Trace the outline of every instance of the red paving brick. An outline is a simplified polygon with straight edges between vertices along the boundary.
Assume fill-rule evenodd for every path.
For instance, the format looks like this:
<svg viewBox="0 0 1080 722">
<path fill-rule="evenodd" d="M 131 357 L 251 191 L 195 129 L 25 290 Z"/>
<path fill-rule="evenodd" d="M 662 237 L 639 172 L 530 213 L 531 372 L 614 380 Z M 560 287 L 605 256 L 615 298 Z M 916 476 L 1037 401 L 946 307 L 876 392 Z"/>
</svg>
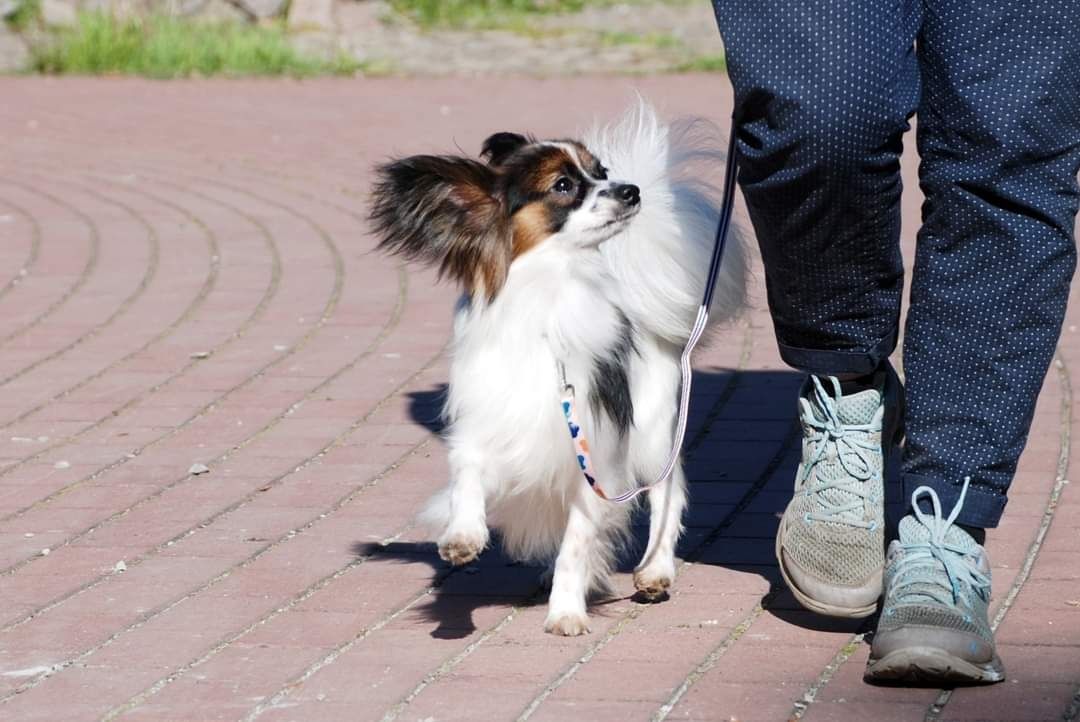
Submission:
<svg viewBox="0 0 1080 722">
<path fill-rule="evenodd" d="M 731 112 L 727 82 L 717 75 L 632 79 L 490 80 L 208 81 L 161 84 L 134 80 L 0 79 L 6 169 L 0 180 L 0 675 L 0 719 L 309 720 L 419 719 L 964 720 L 1058 719 L 1076 712 L 1080 669 L 1080 496 L 1057 476 L 1075 474 L 1077 445 L 1068 445 L 1075 411 L 1061 418 L 1080 367 L 1080 313 L 1073 304 L 1002 527 L 990 535 L 995 610 L 1009 603 L 998 633 L 1009 679 L 995 688 L 952 692 L 869 687 L 860 678 L 867 654 L 861 622 L 823 619 L 801 610 L 778 584 L 771 539 L 790 484 L 795 452 L 788 439 L 798 378 L 780 364 L 758 286 L 756 306 L 722 343 L 703 351 L 686 458 L 693 496 L 678 579 L 668 602 L 638 606 L 627 574 L 616 580 L 623 597 L 594 608 L 592 634 L 570 640 L 545 635 L 538 569 L 511 565 L 491 551 L 469 570 L 450 573 L 412 526 L 413 513 L 446 476 L 445 452 L 431 430 L 436 424 L 454 290 L 373 253 L 362 206 L 373 164 L 393 153 L 473 149 L 492 131 L 507 129 L 562 136 L 623 108 L 636 86 L 670 115 L 696 112 L 722 121 Z M 920 198 L 908 162 L 904 252 L 910 257 Z M 211 467 L 205 476 L 186 473 L 196 460 Z"/>
</svg>

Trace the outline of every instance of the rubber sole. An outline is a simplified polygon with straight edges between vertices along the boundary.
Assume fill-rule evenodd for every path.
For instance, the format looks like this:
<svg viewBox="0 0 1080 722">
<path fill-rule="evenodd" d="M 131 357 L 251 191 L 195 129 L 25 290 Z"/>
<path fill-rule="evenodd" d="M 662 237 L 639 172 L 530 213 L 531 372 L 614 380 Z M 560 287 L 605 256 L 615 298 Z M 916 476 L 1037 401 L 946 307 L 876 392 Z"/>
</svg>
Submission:
<svg viewBox="0 0 1080 722">
<path fill-rule="evenodd" d="M 1003 681 L 1005 677 L 1004 667 L 996 653 L 990 662 L 981 664 L 969 662 L 940 649 L 929 647 L 910 647 L 896 650 L 879 659 L 870 658 L 864 676 L 865 681 L 901 683 L 923 686 L 990 684 Z"/>
</svg>

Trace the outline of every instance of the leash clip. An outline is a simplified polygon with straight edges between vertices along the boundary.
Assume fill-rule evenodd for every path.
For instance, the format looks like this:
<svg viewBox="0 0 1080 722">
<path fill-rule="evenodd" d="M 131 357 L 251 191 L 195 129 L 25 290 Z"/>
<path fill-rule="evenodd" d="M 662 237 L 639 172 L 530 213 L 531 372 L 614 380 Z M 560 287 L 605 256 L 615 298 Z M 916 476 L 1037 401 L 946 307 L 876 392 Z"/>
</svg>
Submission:
<svg viewBox="0 0 1080 722">
<path fill-rule="evenodd" d="M 565 365 L 561 360 L 557 360 L 557 367 L 561 386 L 563 390 L 563 396 L 572 400 L 575 396 L 575 391 L 574 386 L 568 383 Z"/>
</svg>

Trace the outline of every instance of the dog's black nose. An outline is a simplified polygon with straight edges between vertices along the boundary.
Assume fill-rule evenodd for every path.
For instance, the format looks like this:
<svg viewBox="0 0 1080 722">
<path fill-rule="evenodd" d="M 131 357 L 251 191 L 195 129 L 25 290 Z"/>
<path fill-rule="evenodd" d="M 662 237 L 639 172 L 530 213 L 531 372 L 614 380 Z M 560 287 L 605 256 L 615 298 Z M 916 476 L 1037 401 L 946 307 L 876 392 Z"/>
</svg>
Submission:
<svg viewBox="0 0 1080 722">
<path fill-rule="evenodd" d="M 640 190 L 638 186 L 631 184 L 619 185 L 615 190 L 616 197 L 623 203 L 629 206 L 633 206 L 640 203 Z"/>
</svg>

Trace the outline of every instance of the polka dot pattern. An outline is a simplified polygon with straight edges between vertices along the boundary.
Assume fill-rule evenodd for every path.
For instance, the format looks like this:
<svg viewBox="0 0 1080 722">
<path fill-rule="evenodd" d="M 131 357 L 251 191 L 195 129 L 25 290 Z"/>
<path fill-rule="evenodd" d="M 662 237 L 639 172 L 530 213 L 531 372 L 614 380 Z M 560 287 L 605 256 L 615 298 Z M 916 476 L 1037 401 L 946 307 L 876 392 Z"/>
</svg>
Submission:
<svg viewBox="0 0 1080 722">
<path fill-rule="evenodd" d="M 765 262 L 769 302 L 782 355 L 792 366 L 818 373 L 866 372 L 888 355 L 896 345 L 903 271 L 899 248 L 899 153 L 908 118 L 917 110 L 921 184 L 926 196 L 913 273 L 904 355 L 908 394 L 905 487 L 928 482 L 949 505 L 965 475 L 973 478 L 961 523 L 993 527 L 998 521 L 1060 328 L 1077 256 L 1073 230 L 1080 197 L 1080 16 L 1074 0 L 941 0 L 855 3 L 841 0 L 714 0 L 735 91 L 740 181 Z"/>
</svg>

